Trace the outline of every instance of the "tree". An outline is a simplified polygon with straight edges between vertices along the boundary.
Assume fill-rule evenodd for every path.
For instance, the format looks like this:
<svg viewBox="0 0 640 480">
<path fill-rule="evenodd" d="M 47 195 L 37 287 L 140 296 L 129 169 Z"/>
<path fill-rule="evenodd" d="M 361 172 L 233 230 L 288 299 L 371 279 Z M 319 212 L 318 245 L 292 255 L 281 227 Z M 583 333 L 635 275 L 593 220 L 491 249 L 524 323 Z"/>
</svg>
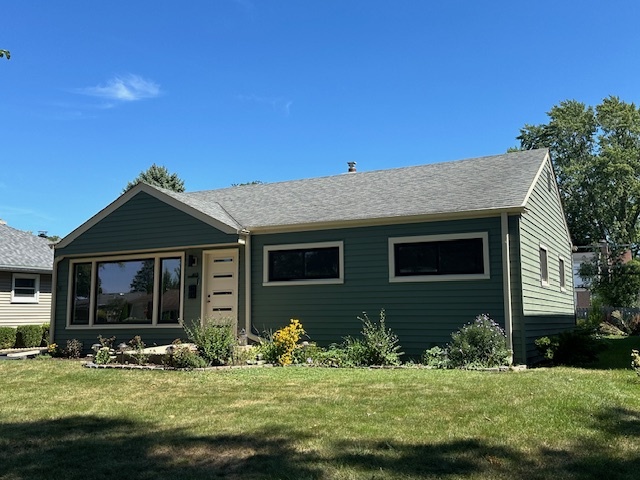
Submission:
<svg viewBox="0 0 640 480">
<path fill-rule="evenodd" d="M 632 103 L 626 103 L 611 95 L 594 108 L 573 100 L 567 100 L 553 107 L 547 114 L 550 120 L 547 124 L 523 126 L 518 137 L 522 150 L 545 147 L 549 147 L 565 212 L 574 244 L 579 245 L 594 244 L 603 240 L 608 244 L 612 255 L 616 257 L 625 249 L 637 250 L 639 237 L 640 201 L 640 110 Z"/>
<path fill-rule="evenodd" d="M 143 182 L 148 184 L 180 193 L 185 191 L 184 181 L 179 178 L 177 174 L 170 174 L 166 167 L 162 166 L 158 166 L 154 163 L 149 169 L 140 173 L 133 181 L 129 182 L 123 190 L 123 194 L 139 183 Z"/>
<path fill-rule="evenodd" d="M 638 307 L 640 287 L 640 261 L 633 259 L 625 263 L 619 259 L 612 261 L 605 256 L 599 256 L 592 262 L 588 262 L 581 264 L 579 272 L 580 276 L 590 281 L 590 290 L 604 305 L 616 307 Z"/>
<path fill-rule="evenodd" d="M 7 60 L 11 59 L 10 58 L 10 52 L 8 50 L 4 50 L 0 49 L 0 58 L 2 58 L 6 56 Z"/>
</svg>

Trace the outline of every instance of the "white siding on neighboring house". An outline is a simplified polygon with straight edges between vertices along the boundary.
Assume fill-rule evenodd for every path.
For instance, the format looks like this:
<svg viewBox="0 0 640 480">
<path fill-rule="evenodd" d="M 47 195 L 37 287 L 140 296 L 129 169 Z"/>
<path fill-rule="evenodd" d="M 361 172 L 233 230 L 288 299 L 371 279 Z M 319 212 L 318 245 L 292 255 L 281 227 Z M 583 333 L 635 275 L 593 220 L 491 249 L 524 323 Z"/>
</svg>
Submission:
<svg viewBox="0 0 640 480">
<path fill-rule="evenodd" d="M 5 326 L 16 327 L 20 325 L 49 323 L 51 315 L 51 285 L 52 279 L 51 274 L 40 274 L 39 281 L 39 288 L 38 303 L 20 303 L 12 302 L 12 272 L 0 272 L 0 326 Z"/>
</svg>

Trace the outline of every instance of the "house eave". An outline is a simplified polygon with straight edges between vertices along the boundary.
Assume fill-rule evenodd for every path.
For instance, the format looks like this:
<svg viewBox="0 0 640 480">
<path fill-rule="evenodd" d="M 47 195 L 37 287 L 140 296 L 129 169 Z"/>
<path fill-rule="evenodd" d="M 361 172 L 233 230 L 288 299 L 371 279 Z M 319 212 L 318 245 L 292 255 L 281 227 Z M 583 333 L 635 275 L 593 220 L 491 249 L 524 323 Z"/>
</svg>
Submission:
<svg viewBox="0 0 640 480">
<path fill-rule="evenodd" d="M 46 274 L 51 274 L 54 269 L 47 267 L 24 266 L 19 265 L 0 265 L 0 271 L 9 272 L 33 273 Z"/>
<path fill-rule="evenodd" d="M 492 217 L 499 216 L 504 213 L 508 215 L 520 215 L 526 213 L 526 209 L 522 206 L 513 206 L 509 207 L 501 207 L 478 210 L 469 210 L 457 212 L 446 212 L 417 215 L 386 217 L 318 222 L 294 224 L 248 227 L 252 235 L 261 234 L 288 233 L 291 232 L 325 230 L 374 226 L 385 225 L 393 225 L 411 223 L 421 223 L 438 221 L 457 220 Z"/>
</svg>

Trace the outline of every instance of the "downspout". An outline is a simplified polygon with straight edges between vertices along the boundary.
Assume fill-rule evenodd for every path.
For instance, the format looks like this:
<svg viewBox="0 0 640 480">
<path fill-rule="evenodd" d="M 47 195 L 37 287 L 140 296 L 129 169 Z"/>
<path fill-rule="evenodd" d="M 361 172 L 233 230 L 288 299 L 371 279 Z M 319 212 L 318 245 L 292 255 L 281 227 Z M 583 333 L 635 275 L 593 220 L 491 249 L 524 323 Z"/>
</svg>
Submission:
<svg viewBox="0 0 640 480">
<path fill-rule="evenodd" d="M 259 342 L 260 338 L 252 333 L 252 323 L 251 319 L 252 315 L 252 293 L 251 258 L 251 234 L 247 231 L 245 232 L 245 244 L 244 248 L 245 254 L 245 327 L 245 331 L 247 338 L 255 342 Z"/>
<path fill-rule="evenodd" d="M 502 254 L 503 274 L 503 296 L 504 306 L 505 332 L 507 339 L 507 346 L 511 352 L 510 363 L 513 363 L 513 328 L 512 305 L 512 296 L 510 270 L 510 257 L 509 244 L 508 221 L 508 216 L 506 212 L 502 212 L 501 215 Z"/>
</svg>

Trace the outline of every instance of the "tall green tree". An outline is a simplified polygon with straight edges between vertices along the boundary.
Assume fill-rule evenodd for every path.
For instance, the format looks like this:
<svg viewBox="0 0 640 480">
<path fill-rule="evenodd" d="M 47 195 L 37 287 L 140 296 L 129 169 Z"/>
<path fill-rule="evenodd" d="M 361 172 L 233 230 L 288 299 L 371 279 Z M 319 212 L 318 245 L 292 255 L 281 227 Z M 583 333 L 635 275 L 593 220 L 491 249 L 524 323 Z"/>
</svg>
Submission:
<svg viewBox="0 0 640 480">
<path fill-rule="evenodd" d="M 159 166 L 154 163 L 150 168 L 145 171 L 142 171 L 133 181 L 129 182 L 123 190 L 123 194 L 138 184 L 142 182 L 159 187 L 174 191 L 180 193 L 185 191 L 184 181 L 180 179 L 178 175 L 174 173 L 170 173 L 165 166 Z"/>
<path fill-rule="evenodd" d="M 590 245 L 605 239 L 614 255 L 631 246 L 635 252 L 639 243 L 640 195 L 640 111 L 634 104 L 621 101 L 618 97 L 610 96 L 594 107 L 570 99 L 555 106 L 548 112 L 549 123 L 523 126 L 518 137 L 522 150 L 547 147 L 550 151 L 567 219 L 574 244 L 579 245 Z"/>
</svg>

